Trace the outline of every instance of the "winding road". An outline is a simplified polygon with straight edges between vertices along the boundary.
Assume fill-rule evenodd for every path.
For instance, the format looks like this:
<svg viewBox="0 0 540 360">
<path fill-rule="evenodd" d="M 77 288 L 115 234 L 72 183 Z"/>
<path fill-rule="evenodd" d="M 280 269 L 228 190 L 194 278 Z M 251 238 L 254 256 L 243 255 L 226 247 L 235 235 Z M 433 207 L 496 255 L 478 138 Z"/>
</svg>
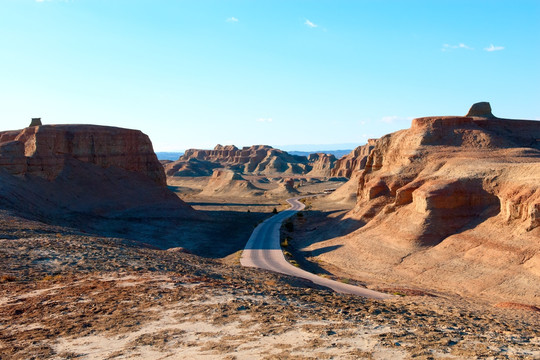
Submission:
<svg viewBox="0 0 540 360">
<path fill-rule="evenodd" d="M 241 257 L 240 261 L 243 266 L 260 268 L 309 280 L 316 284 L 329 288 L 337 292 L 358 295 L 368 298 L 379 299 L 388 299 L 394 296 L 387 294 L 348 284 L 343 283 L 318 276 L 314 274 L 298 268 L 287 262 L 280 246 L 280 229 L 282 222 L 304 208 L 306 206 L 298 200 L 307 196 L 302 196 L 286 200 L 292 207 L 275 215 L 261 223 L 255 228 L 246 245 Z"/>
</svg>

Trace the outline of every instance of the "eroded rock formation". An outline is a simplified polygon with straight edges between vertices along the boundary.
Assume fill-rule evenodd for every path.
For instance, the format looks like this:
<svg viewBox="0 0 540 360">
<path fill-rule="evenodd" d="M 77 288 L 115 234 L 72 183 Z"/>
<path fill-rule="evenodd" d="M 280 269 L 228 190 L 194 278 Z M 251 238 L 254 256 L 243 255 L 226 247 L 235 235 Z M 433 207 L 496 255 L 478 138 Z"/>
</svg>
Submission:
<svg viewBox="0 0 540 360">
<path fill-rule="evenodd" d="M 230 198 L 231 196 L 242 197 L 258 195 L 262 195 L 263 191 L 255 186 L 250 182 L 244 179 L 241 175 L 230 170 L 220 169 L 215 169 L 213 173 L 200 195 L 207 196 L 224 196 Z"/>
<path fill-rule="evenodd" d="M 353 172 L 361 170 L 364 168 L 369 154 L 373 148 L 376 141 L 376 139 L 368 139 L 367 144 L 355 148 L 352 152 L 345 156 L 337 160 L 335 165 L 331 172 L 331 176 L 336 177 L 345 177 L 349 178 L 352 176 Z"/>
<path fill-rule="evenodd" d="M 311 170 L 307 174 L 307 176 L 318 177 L 328 177 L 331 173 L 331 172 L 334 167 L 337 160 L 334 155 L 330 154 L 322 153 L 313 153 L 308 156 L 308 160 L 310 167 L 311 165 Z"/>
<path fill-rule="evenodd" d="M 90 125 L 38 125 L 20 130 L 0 132 L 0 204 L 26 213 L 53 218 L 69 216 L 70 212 L 90 214 L 101 216 L 146 216 L 175 216 L 181 213 L 186 214 L 194 211 L 166 188 L 166 179 L 163 169 L 154 152 L 149 137 L 139 131 L 110 127 Z"/>
<path fill-rule="evenodd" d="M 4 165 L 9 167 L 9 162 L 13 162 L 13 174 L 30 174 L 40 176 L 52 180 L 58 176 L 68 159 L 73 159 L 97 165 L 104 168 L 115 167 L 143 174 L 162 186 L 166 184 L 165 175 L 154 151 L 148 136 L 137 130 L 132 130 L 110 127 L 91 125 L 47 125 L 29 127 L 19 131 L 12 131 L 0 132 L 0 152 L 2 156 L 0 160 Z"/>
<path fill-rule="evenodd" d="M 264 145 L 256 145 L 239 149 L 233 145 L 218 145 L 212 150 L 189 149 L 176 161 L 165 165 L 166 176 L 209 176 L 215 168 L 223 168 L 245 174 L 268 175 L 303 175 L 308 173 L 312 176 L 326 177 L 330 175 L 331 170 L 335 162 L 335 156 L 326 154 L 313 154 L 309 157 L 292 155 L 284 151 Z"/>
<path fill-rule="evenodd" d="M 513 225 L 529 231 L 537 227 L 538 219 L 536 210 L 540 203 L 540 182 L 531 182 L 530 171 L 540 177 L 540 123 L 533 121 L 494 119 L 477 119 L 469 117 L 430 117 L 414 119 L 411 128 L 382 137 L 375 145 L 366 162 L 365 168 L 360 176 L 357 194 L 358 204 L 354 212 L 367 220 L 380 213 L 387 214 L 407 210 L 408 224 L 405 237 L 414 242 L 431 245 L 436 244 L 474 221 L 486 220 L 495 214 L 506 221 L 516 220 Z"/>
<path fill-rule="evenodd" d="M 384 136 L 376 141 L 357 180 L 357 204 L 347 217 L 357 221 L 361 228 L 348 235 L 327 242 L 317 243 L 317 247 L 337 246 L 338 250 L 321 255 L 321 260 L 335 264 L 359 276 L 378 277 L 385 281 L 414 284 L 466 294 L 483 295 L 493 298 L 539 303 L 540 288 L 531 289 L 540 279 L 540 121 L 498 119 L 489 115 L 485 106 L 473 111 L 474 117 L 442 116 L 413 119 L 411 128 Z"/>
</svg>

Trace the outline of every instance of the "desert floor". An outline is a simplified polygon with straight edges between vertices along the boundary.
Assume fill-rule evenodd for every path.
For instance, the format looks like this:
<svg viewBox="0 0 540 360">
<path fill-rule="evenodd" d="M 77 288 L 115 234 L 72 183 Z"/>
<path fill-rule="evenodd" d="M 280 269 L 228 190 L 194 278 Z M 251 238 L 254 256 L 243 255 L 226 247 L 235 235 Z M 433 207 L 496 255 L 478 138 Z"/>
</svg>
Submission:
<svg viewBox="0 0 540 360">
<path fill-rule="evenodd" d="M 213 250 L 210 241 L 196 251 L 209 251 L 212 258 L 203 258 L 180 249 L 164 250 L 126 236 L 85 233 L 75 229 L 21 218 L 7 212 L 0 212 L 0 359 L 123 359 L 132 358 L 155 359 L 359 359 L 436 359 L 440 358 L 535 359 L 540 357 L 540 313 L 531 310 L 496 308 L 485 302 L 444 293 L 393 288 L 387 290 L 400 295 L 393 300 L 377 301 L 335 293 L 300 280 L 260 270 L 243 268 L 238 264 L 240 240 L 235 238 L 222 248 Z M 234 201 L 193 198 L 185 199 L 211 218 L 223 211 L 234 220 L 218 222 L 222 226 L 237 226 L 236 234 L 248 233 L 255 225 L 282 204 L 280 200 Z M 323 267 L 327 275 L 346 281 L 354 281 Z M 245 217 L 260 214 L 246 222 Z M 194 233 L 204 225 L 193 226 Z M 387 284 L 368 284 L 384 288 Z M 306 267 L 317 263 L 306 261 Z M 217 224 L 213 232 L 220 233 Z"/>
</svg>

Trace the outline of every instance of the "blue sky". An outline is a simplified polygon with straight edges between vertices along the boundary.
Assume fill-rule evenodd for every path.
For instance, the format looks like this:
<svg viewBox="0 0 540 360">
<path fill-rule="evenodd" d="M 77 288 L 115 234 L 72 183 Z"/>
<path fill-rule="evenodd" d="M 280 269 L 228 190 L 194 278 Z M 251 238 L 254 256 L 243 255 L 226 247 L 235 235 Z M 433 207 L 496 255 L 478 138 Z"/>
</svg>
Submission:
<svg viewBox="0 0 540 360">
<path fill-rule="evenodd" d="M 490 101 L 495 115 L 502 117 L 540 119 L 540 1 L 449 1 L 441 0 L 419 1 L 295 1 L 69 0 L 0 0 L 0 130 L 27 127 L 31 117 L 42 117 L 44 123 L 88 123 L 140 129 L 151 137 L 156 151 L 174 151 L 193 147 L 208 148 L 218 143 L 241 146 L 255 144 L 285 145 L 298 144 L 340 144 L 344 143 L 361 144 L 369 137 L 376 137 L 409 126 L 411 118 L 432 115 L 464 115 L 473 102 Z"/>
</svg>

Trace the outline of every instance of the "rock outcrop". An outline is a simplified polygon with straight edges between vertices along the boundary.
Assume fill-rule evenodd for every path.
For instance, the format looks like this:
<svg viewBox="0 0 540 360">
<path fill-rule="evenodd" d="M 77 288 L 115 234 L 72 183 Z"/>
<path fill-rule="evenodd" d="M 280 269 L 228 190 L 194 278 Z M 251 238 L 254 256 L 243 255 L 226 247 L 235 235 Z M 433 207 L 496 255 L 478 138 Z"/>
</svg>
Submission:
<svg viewBox="0 0 540 360">
<path fill-rule="evenodd" d="M 309 165 L 312 169 L 305 175 L 312 177 L 329 177 L 334 167 L 337 160 L 335 156 L 331 154 L 321 153 L 313 153 L 308 156 Z"/>
<path fill-rule="evenodd" d="M 494 117 L 492 113 L 491 107 L 489 102 L 480 102 L 472 105 L 466 116 L 469 117 L 481 117 L 492 118 Z"/>
<path fill-rule="evenodd" d="M 31 127 L 36 126 L 40 126 L 42 125 L 41 118 L 32 118 L 31 120 L 31 124 L 29 126 Z"/>
<path fill-rule="evenodd" d="M 317 243 L 317 247 L 339 247 L 336 251 L 323 254 L 320 260 L 335 264 L 360 277 L 368 275 L 387 281 L 414 284 L 434 288 L 515 301 L 540 301 L 540 289 L 532 291 L 531 286 L 540 282 L 540 121 L 500 119 L 488 116 L 485 106 L 473 111 L 474 117 L 445 116 L 413 119 L 411 128 L 387 135 L 377 140 L 357 178 L 357 204 L 347 216 L 348 220 L 356 220 L 361 227 L 348 235 L 325 242 Z"/>
<path fill-rule="evenodd" d="M 266 196 L 271 197 L 275 197 L 280 198 L 292 196 L 299 194 L 299 191 L 295 187 L 295 183 L 294 179 L 290 178 L 285 178 L 278 181 L 278 186 L 275 188 L 266 192 Z"/>
<path fill-rule="evenodd" d="M 174 216 L 193 215 L 194 211 L 166 187 L 166 179 L 163 169 L 154 152 L 149 138 L 140 131 L 93 125 L 39 125 L 20 130 L 0 132 L 0 206 L 34 216 L 50 219 L 71 217 L 75 214 L 84 214 L 102 217 Z"/>
<path fill-rule="evenodd" d="M 540 183 L 533 184 L 528 178 L 530 169 L 540 176 L 540 122 L 531 121 L 494 119 L 477 119 L 469 117 L 431 117 L 414 119 L 411 128 L 385 136 L 377 141 L 360 176 L 357 194 L 358 204 L 355 213 L 366 220 L 380 213 L 385 214 L 400 212 L 402 208 L 410 210 L 410 220 L 406 238 L 413 242 L 424 245 L 434 245 L 475 221 L 488 218 L 495 214 L 506 219 L 521 219 L 512 225 L 529 231 L 535 228 L 538 220 L 535 210 L 539 204 Z M 515 186 L 507 187 L 509 183 L 502 179 L 511 179 Z M 520 206 L 511 205 L 518 202 Z"/>
<path fill-rule="evenodd" d="M 19 131 L 12 131 L 0 132 L 0 162 L 9 168 L 13 168 L 13 174 L 20 175 L 25 174 L 36 175 L 51 180 L 55 179 L 62 171 L 67 160 L 72 159 L 96 165 L 104 168 L 115 167 L 143 174 L 160 185 L 165 186 L 166 180 L 162 167 L 153 150 L 152 145 L 148 137 L 140 131 L 93 125 L 46 125 L 29 127 Z M 13 160 L 13 166 L 8 165 Z"/>
<path fill-rule="evenodd" d="M 352 152 L 345 156 L 337 160 L 335 165 L 331 171 L 331 176 L 336 177 L 342 177 L 351 178 L 353 172 L 358 171 L 364 169 L 367 159 L 370 153 L 374 146 L 376 139 L 368 139 L 367 144 L 355 148 Z"/>
<path fill-rule="evenodd" d="M 243 174 L 276 176 L 280 175 L 302 175 L 309 174 L 313 176 L 328 177 L 335 162 L 335 156 L 326 154 L 313 154 L 309 159 L 304 156 L 292 155 L 284 151 L 264 145 L 256 145 L 239 149 L 233 145 L 218 145 L 212 150 L 189 149 L 176 161 L 165 165 L 166 176 L 209 176 L 215 168 L 222 168 Z"/>
</svg>

